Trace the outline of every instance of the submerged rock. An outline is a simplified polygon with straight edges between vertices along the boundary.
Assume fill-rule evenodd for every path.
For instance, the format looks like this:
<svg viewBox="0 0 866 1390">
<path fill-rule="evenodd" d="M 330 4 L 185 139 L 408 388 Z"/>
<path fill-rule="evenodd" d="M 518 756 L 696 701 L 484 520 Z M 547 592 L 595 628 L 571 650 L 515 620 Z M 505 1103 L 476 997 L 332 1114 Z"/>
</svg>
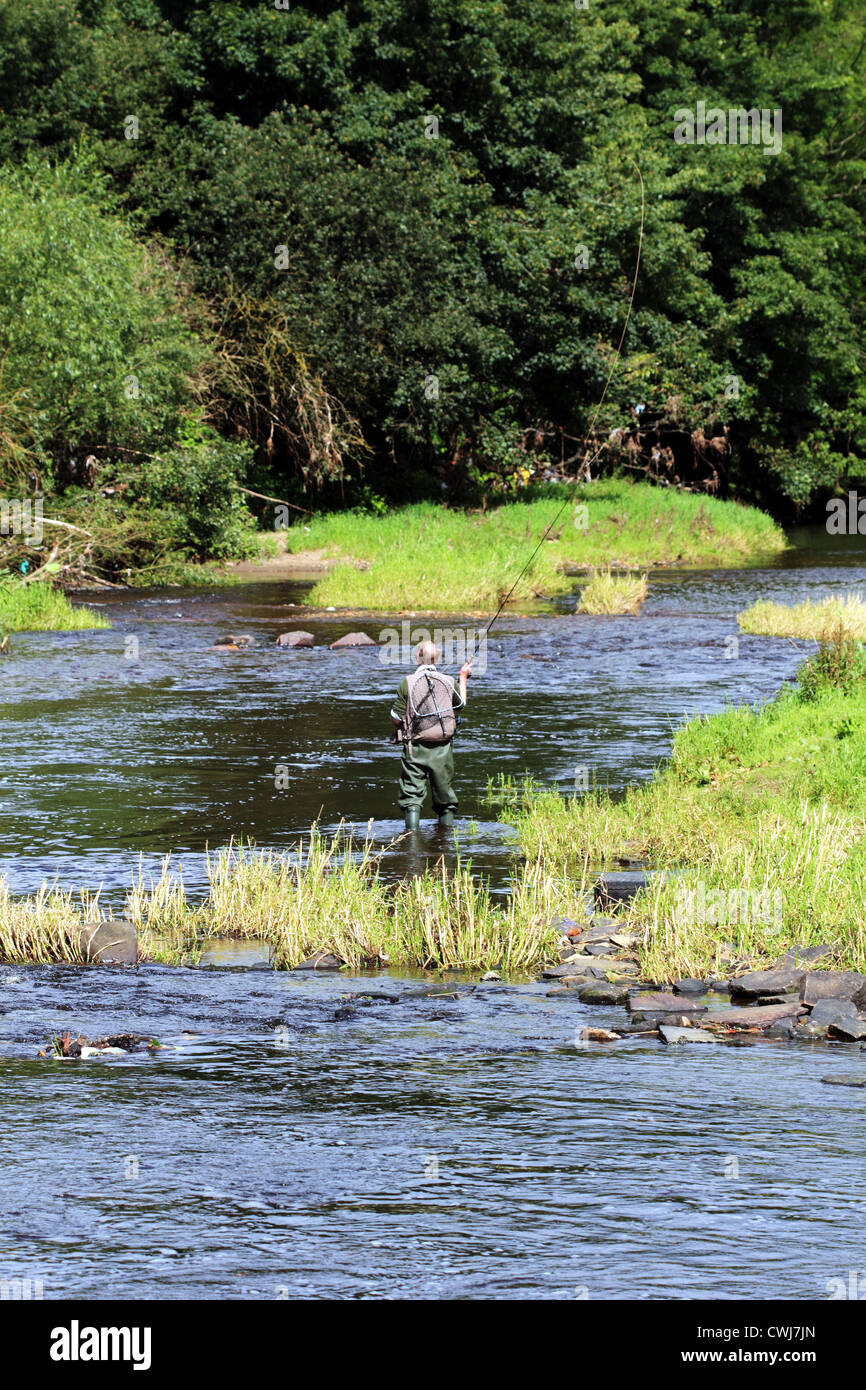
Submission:
<svg viewBox="0 0 866 1390">
<path fill-rule="evenodd" d="M 612 1041 L 621 1040 L 622 1035 L 620 1033 L 604 1029 L 592 1027 L 584 1027 L 578 1035 L 578 1041 L 608 1042 Z"/>
<path fill-rule="evenodd" d="M 292 649 L 303 648 L 312 648 L 314 645 L 314 635 L 309 632 L 301 630 L 297 630 L 284 633 L 277 637 L 276 643 L 279 647 Z"/>
<path fill-rule="evenodd" d="M 822 1084 L 835 1085 L 856 1088 L 862 1088 L 866 1087 L 866 1077 L 836 1076 L 826 1076 L 821 1078 Z"/>
<path fill-rule="evenodd" d="M 375 647 L 379 644 L 364 632 L 353 632 L 343 636 L 329 645 L 329 650 L 337 650 L 347 648 L 370 647 Z"/>
<path fill-rule="evenodd" d="M 675 994 L 684 994 L 697 996 L 706 994 L 709 990 L 709 983 L 705 980 L 689 977 L 675 982 L 672 988 Z"/>
</svg>

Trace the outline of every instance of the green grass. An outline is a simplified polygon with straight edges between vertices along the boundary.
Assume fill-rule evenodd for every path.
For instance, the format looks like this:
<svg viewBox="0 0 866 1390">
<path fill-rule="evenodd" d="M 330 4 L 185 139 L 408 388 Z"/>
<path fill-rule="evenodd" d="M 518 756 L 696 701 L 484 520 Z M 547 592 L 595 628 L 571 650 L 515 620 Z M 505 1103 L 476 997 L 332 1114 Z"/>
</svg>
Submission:
<svg viewBox="0 0 866 1390">
<path fill-rule="evenodd" d="M 199 905 L 189 903 L 181 880 L 166 859 L 159 876 L 145 883 L 141 870 L 128 892 L 124 913 L 139 929 L 139 958 L 174 964 L 195 963 L 208 939 L 224 937 L 267 941 L 275 968 L 288 969 L 321 950 L 334 953 L 352 969 L 389 965 L 406 968 L 488 970 L 525 974 L 557 959 L 558 932 L 550 925 L 554 915 L 575 916 L 586 885 L 580 877 L 549 875 L 539 863 L 525 863 L 516 875 L 508 901 L 494 900 L 485 881 L 460 864 L 452 874 L 442 866 L 389 886 L 380 879 L 378 857 L 371 842 L 355 840 L 342 828 L 328 838 L 315 828 L 287 855 L 231 845 L 209 859 L 209 897 Z M 14 901 L 0 880 L 0 959 L 15 961 L 82 960 L 74 927 L 81 920 L 71 896 L 45 887 L 35 896 Z M 83 898 L 82 909 L 92 921 L 101 917 L 95 900 Z"/>
<path fill-rule="evenodd" d="M 829 597 L 822 600 L 809 600 L 792 606 L 766 601 L 756 602 L 738 615 L 738 624 L 744 632 L 759 635 L 768 635 L 817 640 L 827 631 L 840 625 L 850 635 L 861 640 L 866 639 L 866 606 L 860 593 L 851 593 L 839 598 Z"/>
<path fill-rule="evenodd" d="M 315 517 L 285 533 L 288 551 L 325 550 L 336 563 L 314 587 L 310 597 L 313 604 L 358 607 L 379 611 L 419 610 L 452 611 L 494 610 L 513 584 L 567 497 L 568 502 L 528 573 L 518 584 L 510 603 L 518 611 L 536 598 L 566 593 L 575 585 L 568 568 L 735 565 L 782 551 L 787 545 L 782 531 L 769 517 L 753 508 L 622 480 L 606 480 L 578 489 L 553 489 L 548 495 L 496 507 L 485 514 L 450 510 L 433 503 L 418 504 L 380 516 L 344 512 Z"/>
<path fill-rule="evenodd" d="M 32 631 L 102 629 L 112 626 L 108 620 L 95 611 L 84 606 L 73 606 L 63 592 L 43 582 L 26 584 L 16 579 L 0 579 L 0 635 L 18 631 Z"/>
<path fill-rule="evenodd" d="M 647 575 L 617 574 L 607 568 L 595 571 L 590 580 L 581 590 L 578 606 L 578 612 L 603 615 L 620 614 L 637 614 L 648 595 Z"/>
<path fill-rule="evenodd" d="M 851 691 L 808 683 L 809 699 L 798 689 L 788 689 L 763 708 L 731 708 L 713 717 L 692 719 L 676 733 L 670 760 L 658 768 L 651 783 L 615 798 L 599 790 L 577 799 L 532 786 L 507 784 L 491 793 L 518 829 L 524 851 L 554 877 L 630 857 L 686 871 L 681 879 L 657 883 L 633 901 L 629 921 L 644 931 L 643 968 L 650 978 L 669 980 L 685 974 L 713 975 L 741 957 L 762 965 L 777 960 L 794 944 L 838 943 L 837 962 L 846 968 L 866 970 L 866 685 L 861 679 Z M 701 893 L 706 913 L 694 910 Z"/>
</svg>

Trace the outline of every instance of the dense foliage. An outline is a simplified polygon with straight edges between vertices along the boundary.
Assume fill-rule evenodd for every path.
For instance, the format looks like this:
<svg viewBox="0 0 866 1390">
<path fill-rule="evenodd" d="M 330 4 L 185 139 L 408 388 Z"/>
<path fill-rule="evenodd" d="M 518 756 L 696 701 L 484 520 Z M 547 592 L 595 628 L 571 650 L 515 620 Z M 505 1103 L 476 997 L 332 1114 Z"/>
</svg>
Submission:
<svg viewBox="0 0 866 1390">
<path fill-rule="evenodd" d="M 751 499 L 787 514 L 866 474 L 866 389 L 863 371 L 866 8 L 857 0 L 428 0 L 195 0 L 1 0 L 0 14 L 0 217 L 13 234 L 0 248 L 0 427 L 10 463 L 30 449 L 60 473 L 71 454 L 91 453 L 105 478 L 156 453 L 182 466 L 184 417 L 250 446 L 221 465 L 261 492 L 362 502 L 514 491 L 534 475 L 619 468 Z M 676 143 L 674 113 L 706 107 L 782 109 L 782 146 Z M 646 195 L 643 252 L 623 355 L 615 359 L 635 272 L 642 212 L 641 176 Z M 117 393 L 130 373 L 152 384 L 137 401 Z M 19 291 L 33 315 L 8 313 Z"/>
</svg>

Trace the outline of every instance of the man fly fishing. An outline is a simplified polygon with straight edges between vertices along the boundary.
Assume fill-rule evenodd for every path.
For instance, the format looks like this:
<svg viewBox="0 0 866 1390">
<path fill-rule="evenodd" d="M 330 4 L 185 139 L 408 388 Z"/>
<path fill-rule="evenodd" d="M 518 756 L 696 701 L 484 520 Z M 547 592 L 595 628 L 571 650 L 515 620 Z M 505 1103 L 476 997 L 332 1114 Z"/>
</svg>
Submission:
<svg viewBox="0 0 866 1390">
<path fill-rule="evenodd" d="M 456 688 L 452 678 L 436 669 L 442 653 L 431 640 L 419 643 L 414 654 L 417 668 L 412 675 L 403 678 L 391 714 L 395 741 L 403 745 L 398 802 L 404 814 L 407 829 L 414 830 L 419 826 L 421 809 L 429 782 L 432 795 L 432 805 L 440 826 L 451 827 L 459 799 L 453 789 L 454 763 L 452 742 L 457 726 L 457 711 L 465 706 L 467 698 L 467 682 L 474 658 L 469 658 L 460 669 Z"/>
</svg>

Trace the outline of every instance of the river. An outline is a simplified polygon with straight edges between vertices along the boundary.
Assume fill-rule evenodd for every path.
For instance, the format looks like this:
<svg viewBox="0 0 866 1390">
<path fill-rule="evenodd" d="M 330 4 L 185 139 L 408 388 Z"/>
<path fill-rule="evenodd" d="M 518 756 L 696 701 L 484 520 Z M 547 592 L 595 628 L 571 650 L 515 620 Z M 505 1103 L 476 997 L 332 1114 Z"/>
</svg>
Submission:
<svg viewBox="0 0 866 1390">
<path fill-rule="evenodd" d="M 822 1076 L 863 1072 L 860 1049 L 768 1042 L 679 1049 L 636 1038 L 611 1049 L 574 1046 L 577 1029 L 618 1019 L 620 1012 L 547 997 L 545 985 L 430 977 L 286 975 L 240 965 L 194 970 L 0 967 L 0 1104 L 3 1164 L 0 1277 L 41 1279 L 45 1297 L 266 1298 L 820 1298 L 863 1259 L 862 1090 L 822 1085 Z M 112 631 L 17 635 L 0 671 L 4 758 L 0 803 L 0 869 L 16 893 L 34 891 L 44 879 L 101 890 L 117 907 L 140 858 L 151 869 L 170 851 L 192 893 L 204 893 L 204 851 L 235 835 L 281 849 L 319 817 L 326 828 L 348 819 L 386 844 L 401 827 L 394 804 L 395 750 L 387 741 L 388 706 L 400 673 L 375 651 L 284 651 L 272 645 L 278 632 L 303 625 L 323 643 L 359 627 L 376 636 L 391 620 L 304 614 L 302 586 L 267 583 L 211 592 L 161 591 L 97 595 Z M 657 574 L 640 618 L 575 618 L 565 602 L 554 612 L 499 623 L 473 680 L 458 750 L 462 853 L 504 890 L 514 847 L 482 803 L 487 776 L 526 771 L 568 789 L 583 774 L 615 789 L 650 775 L 684 714 L 767 697 L 792 676 L 801 654 L 792 642 L 737 636 L 735 613 L 757 597 L 786 601 L 866 587 L 864 539 L 799 532 L 796 549 L 768 568 Z M 130 1029 L 161 1040 L 156 1054 L 57 1063 L 36 1058 L 37 1049 L 61 1027 L 95 1036 Z M 415 849 L 385 852 L 385 872 L 403 875 L 451 848 L 428 826 Z M 250 633 L 254 646 L 235 654 L 207 650 L 226 633 Z M 274 787 L 276 766 L 288 768 L 288 789 Z"/>
</svg>

